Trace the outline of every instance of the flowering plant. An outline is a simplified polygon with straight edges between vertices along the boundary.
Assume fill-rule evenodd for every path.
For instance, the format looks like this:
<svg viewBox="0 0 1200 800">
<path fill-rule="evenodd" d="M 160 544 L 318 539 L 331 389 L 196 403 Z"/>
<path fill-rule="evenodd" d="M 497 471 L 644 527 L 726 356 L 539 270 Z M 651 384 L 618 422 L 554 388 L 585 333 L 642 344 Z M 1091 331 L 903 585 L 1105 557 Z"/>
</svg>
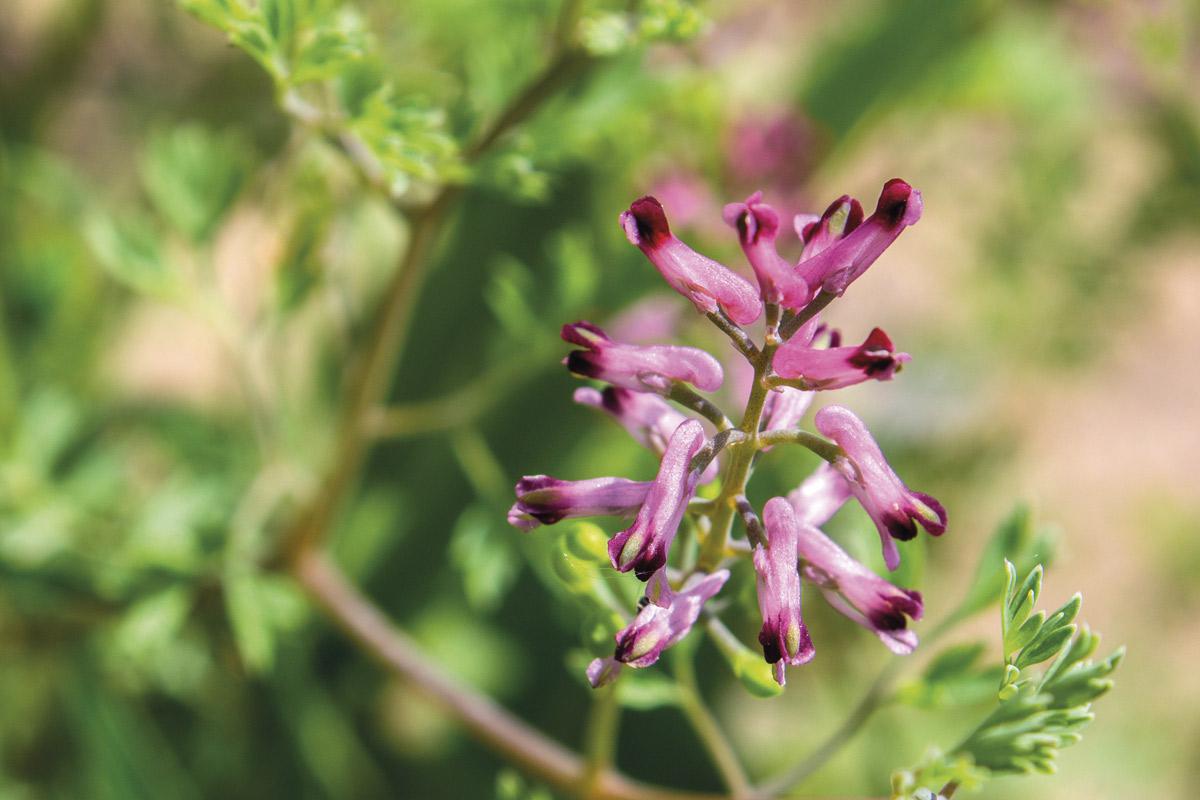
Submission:
<svg viewBox="0 0 1200 800">
<path fill-rule="evenodd" d="M 722 592 L 738 562 L 749 561 L 754 571 L 762 658 L 779 687 L 785 686 L 787 669 L 813 661 L 817 651 L 801 611 L 804 584 L 817 588 L 834 609 L 875 634 L 894 655 L 910 655 L 919 640 L 909 623 L 923 619 L 923 595 L 878 576 L 819 529 L 850 499 L 855 499 L 878 529 L 884 565 L 894 572 L 902 563 L 898 542 L 913 540 L 921 528 L 936 537 L 947 531 L 948 513 L 935 497 L 910 489 L 895 473 L 863 421 L 845 406 L 826 404 L 812 419 L 819 436 L 799 426 L 817 393 L 894 377 L 911 356 L 896 351 L 888 334 L 876 327 L 859 346 L 841 346 L 841 334 L 821 320 L 822 311 L 847 290 L 922 213 L 922 194 L 902 179 L 885 182 L 873 213 L 866 218 L 858 201 L 843 195 L 820 215 L 796 215 L 793 226 L 803 249 L 795 264 L 778 254 L 779 215 L 758 193 L 724 208 L 724 219 L 735 231 L 757 283 L 695 251 L 673 234 L 663 204 L 650 195 L 636 200 L 620 217 L 621 228 L 670 285 L 726 335 L 752 375 L 738 422 L 705 394 L 721 390 L 726 370 L 710 353 L 693 347 L 619 342 L 589 321 L 563 325 L 562 340 L 581 347 L 563 359 L 571 374 L 608 385 L 577 390 L 575 401 L 604 411 L 660 459 L 657 474 L 650 481 L 614 476 L 570 481 L 537 474 L 520 479 L 507 520 L 522 532 L 577 517 L 608 516 L 633 519 L 607 539 L 606 561 L 618 573 L 632 572 L 646 585 L 632 619 L 611 593 L 604 597 L 619 627 L 611 654 L 595 657 L 585 669 L 589 684 L 596 690 L 618 681 L 624 668 L 649 668 L 701 623 L 727 651 L 738 653 L 742 677 L 759 693 L 771 693 L 746 666 L 737 638 L 722 621 Z M 1081 660 L 1095 648 L 1095 638 L 1070 624 L 1079 608 L 1078 596 L 1050 617 L 1030 615 L 1041 581 L 1038 566 L 1017 590 L 1015 568 L 1009 562 L 1004 625 L 1008 659 L 1001 687 L 1002 708 L 946 757 L 936 753 L 914 771 L 896 773 L 896 795 L 949 798 L 961 785 L 975 785 L 991 771 L 1052 768 L 1054 748 L 1070 743 L 1088 718 L 1086 703 L 1105 690 L 1119 654 L 1095 665 Z M 825 460 L 797 489 L 766 501 L 760 513 L 748 496 L 748 485 L 762 454 L 778 445 L 799 445 Z M 1059 698 L 1032 700 L 1065 669 L 1074 671 L 1072 686 L 1086 686 L 1058 728 L 1033 721 L 1016 737 L 999 723 L 1009 714 L 1045 712 Z M 1020 677 L 1020 665 L 1058 659 L 1036 684 Z M 786 788 L 812 771 L 807 762 L 770 785 L 770 792 Z M 725 764 L 726 778 L 736 796 L 745 786 L 738 767 Z M 970 598 L 950 619 L 968 614 L 979 600 Z M 713 756 L 728 761 L 729 749 L 717 740 Z M 1006 707 L 1017 696 L 1030 705 Z M 1013 627 L 1027 632 L 1010 640 Z"/>
</svg>

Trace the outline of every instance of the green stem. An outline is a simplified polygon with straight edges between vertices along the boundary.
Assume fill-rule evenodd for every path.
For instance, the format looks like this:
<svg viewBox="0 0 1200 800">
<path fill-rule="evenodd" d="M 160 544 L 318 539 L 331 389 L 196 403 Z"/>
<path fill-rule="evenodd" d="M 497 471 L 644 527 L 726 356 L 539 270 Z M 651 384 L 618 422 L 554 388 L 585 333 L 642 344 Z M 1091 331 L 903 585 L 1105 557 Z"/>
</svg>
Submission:
<svg viewBox="0 0 1200 800">
<path fill-rule="evenodd" d="M 803 430 L 791 429 L 765 432 L 758 437 L 758 449 L 781 443 L 798 444 L 808 449 L 828 462 L 833 463 L 839 458 L 845 457 L 845 452 L 841 447 L 821 437 Z"/>
<path fill-rule="evenodd" d="M 616 686 L 611 685 L 594 690 L 592 704 L 585 733 L 584 751 L 585 763 L 577 795 L 582 800 L 592 800 L 595 796 L 600 777 L 612 763 L 620 715 L 620 706 L 617 701 Z"/>
<path fill-rule="evenodd" d="M 834 300 L 838 295 L 821 290 L 817 295 L 806 307 L 795 316 L 783 323 L 780 329 L 780 335 L 783 340 L 787 340 L 797 332 L 803 325 L 814 317 Z"/>
<path fill-rule="evenodd" d="M 736 513 L 736 499 L 745 494 L 745 489 L 757 447 L 756 445 L 733 448 L 722 475 L 721 492 L 714 502 L 715 510 L 712 520 L 712 527 L 703 545 L 698 564 L 701 570 L 710 571 L 714 570 L 724 557 L 725 549 Z M 757 443 L 762 414 L 768 391 L 763 379 L 769 369 L 777 345 L 766 344 L 753 362 L 755 371 L 752 388 L 739 429 L 750 443 Z"/>
<path fill-rule="evenodd" d="M 690 653 L 681 653 L 675 657 L 673 666 L 679 692 L 680 709 L 708 752 L 714 766 L 720 775 L 733 800 L 740 800 L 748 797 L 751 786 L 748 778 L 732 745 L 724 735 L 719 724 L 704 703 L 699 692 Z"/>
<path fill-rule="evenodd" d="M 848 744 L 877 710 L 886 704 L 890 698 L 893 686 L 898 676 L 914 662 L 910 659 L 893 658 L 888 661 L 876 677 L 863 697 L 841 724 L 809 755 L 800 762 L 778 776 L 762 785 L 754 800 L 770 800 L 806 780 Z M 924 635 L 924 644 L 928 647 L 950 630 L 964 618 L 953 612 Z"/>
<path fill-rule="evenodd" d="M 672 384 L 668 399 L 676 402 L 688 409 L 700 414 L 713 423 L 720 432 L 734 427 L 728 417 L 714 404 L 684 384 L 676 382 Z"/>
</svg>

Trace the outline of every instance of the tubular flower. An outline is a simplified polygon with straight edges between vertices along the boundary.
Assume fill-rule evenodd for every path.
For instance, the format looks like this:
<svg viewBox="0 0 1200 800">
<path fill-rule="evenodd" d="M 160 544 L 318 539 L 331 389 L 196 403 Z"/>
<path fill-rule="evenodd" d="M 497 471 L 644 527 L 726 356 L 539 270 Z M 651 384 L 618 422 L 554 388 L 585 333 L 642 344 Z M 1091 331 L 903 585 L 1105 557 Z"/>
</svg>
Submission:
<svg viewBox="0 0 1200 800">
<path fill-rule="evenodd" d="M 609 542 L 608 550 L 612 564 L 618 571 L 626 572 L 633 568 L 638 578 L 645 581 L 666 564 L 668 550 L 697 484 L 697 476 L 691 472 L 690 461 L 705 444 L 705 435 L 701 424 L 695 420 L 688 420 L 678 426 L 672 435 L 662 457 L 658 473 L 632 526 L 616 534 Z"/>
<path fill-rule="evenodd" d="M 847 195 L 843 195 L 832 203 L 821 216 L 811 215 L 796 215 L 793 222 L 796 233 L 802 240 L 804 247 L 800 260 L 801 263 L 812 259 L 840 240 L 859 226 L 863 220 L 863 210 L 860 203 Z"/>
<path fill-rule="evenodd" d="M 797 562 L 798 554 L 797 547 L 800 525 L 790 504 L 783 498 L 776 497 L 768 501 L 764 509 L 764 522 L 769 546 L 756 545 L 753 552 L 753 562 L 756 573 L 757 595 L 763 622 L 758 638 L 768 663 L 774 664 L 775 679 L 781 685 L 786 684 L 786 665 L 796 666 L 810 661 L 816 655 L 810 636 L 801 616 L 801 585 Z"/>
<path fill-rule="evenodd" d="M 827 406 L 817 413 L 814 420 L 817 429 L 836 443 L 845 451 L 847 458 L 838 460 L 836 465 L 849 483 L 851 492 L 875 523 L 880 535 L 885 563 L 890 570 L 896 569 L 901 560 L 894 540 L 909 540 L 916 536 L 918 523 L 932 535 L 939 536 L 946 530 L 947 516 L 942 505 L 929 495 L 909 490 L 889 466 L 878 446 L 859 418 L 842 406 Z"/>
<path fill-rule="evenodd" d="M 799 553 L 804 562 L 804 576 L 820 587 L 827 600 L 838 611 L 876 634 L 889 649 L 898 654 L 905 655 L 911 653 L 919 643 L 916 634 L 907 628 L 907 616 L 919 621 L 924 611 L 920 592 L 900 588 L 879 577 L 853 558 L 814 526 L 800 526 L 798 543 Z"/>
<path fill-rule="evenodd" d="M 778 254 L 775 243 L 779 228 L 779 217 L 771 207 L 761 202 L 762 192 L 756 192 L 744 202 L 725 205 L 723 219 L 737 231 L 742 248 L 756 276 L 765 303 L 780 304 L 789 309 L 800 309 L 812 299 L 809 286 L 792 265 Z"/>
<path fill-rule="evenodd" d="M 819 526 L 828 521 L 851 496 L 850 484 L 837 469 L 830 464 L 824 463 L 794 490 L 787 495 L 787 500 L 792 506 L 798 520 L 802 525 Z"/>
<path fill-rule="evenodd" d="M 644 502 L 652 483 L 634 481 L 618 477 L 606 477 L 577 481 L 566 481 L 543 475 L 523 477 L 515 486 L 517 500 L 508 512 L 508 522 L 515 527 L 528 531 L 543 524 L 548 525 L 569 517 L 606 516 L 628 516 L 634 514 Z"/>
<path fill-rule="evenodd" d="M 629 241 L 640 249 L 654 265 L 669 285 L 687 298 L 703 313 L 714 313 L 720 306 L 736 323 L 744 325 L 755 321 L 761 313 L 762 307 L 758 294 L 748 281 L 717 262 L 697 253 L 672 234 L 662 206 L 655 198 L 648 196 L 638 199 L 619 218 Z"/>
<path fill-rule="evenodd" d="M 895 353 L 892 341 L 882 329 L 875 327 L 861 345 L 817 349 L 793 340 L 784 343 L 776 353 L 773 362 L 774 369 L 781 378 L 800 380 L 809 390 L 829 390 L 842 388 L 869 380 L 890 380 L 911 357 L 906 353 Z"/>
<path fill-rule="evenodd" d="M 650 585 L 655 586 L 655 596 L 647 595 L 648 600 L 631 623 L 615 635 L 616 647 L 613 657 L 593 660 L 587 670 L 587 676 L 594 688 L 614 680 L 624 664 L 638 669 L 654 664 L 665 649 L 675 644 L 688 634 L 698 618 L 705 603 L 717 594 L 729 577 L 729 571 L 723 569 L 708 574 L 691 576 L 680 591 L 672 592 L 661 570 Z"/>
<path fill-rule="evenodd" d="M 718 360 L 698 348 L 668 345 L 640 346 L 614 342 L 598 326 L 581 321 L 563 326 L 561 336 L 565 341 L 588 348 L 571 352 L 564 361 L 571 373 L 608 382 L 634 391 L 668 393 L 674 381 L 688 382 L 707 392 L 719 389 L 723 381 L 723 372 Z"/>
<path fill-rule="evenodd" d="M 608 414 L 626 430 L 639 443 L 659 456 L 663 455 L 670 437 L 678 426 L 689 418 L 677 410 L 659 396 L 611 386 L 601 390 L 590 387 L 581 387 L 574 392 L 575 402 L 596 408 Z M 719 467 L 717 461 L 713 460 L 700 476 L 699 483 L 706 483 L 716 478 Z"/>
<path fill-rule="evenodd" d="M 819 289 L 840 296 L 852 282 L 862 275 L 899 235 L 907 227 L 918 222 L 922 209 L 921 193 L 902 180 L 893 178 L 884 185 L 875 212 L 861 224 L 849 231 L 835 244 L 827 246 L 814 255 L 801 260 L 799 268 L 810 288 L 815 292 Z M 814 230 L 814 240 L 820 234 Z"/>
</svg>

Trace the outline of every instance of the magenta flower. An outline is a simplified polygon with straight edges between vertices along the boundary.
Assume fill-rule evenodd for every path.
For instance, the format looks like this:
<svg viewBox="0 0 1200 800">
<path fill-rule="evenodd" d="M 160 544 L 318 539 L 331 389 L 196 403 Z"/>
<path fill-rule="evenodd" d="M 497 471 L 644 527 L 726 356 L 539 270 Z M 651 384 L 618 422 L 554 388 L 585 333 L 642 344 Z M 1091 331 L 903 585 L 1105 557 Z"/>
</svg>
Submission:
<svg viewBox="0 0 1200 800">
<path fill-rule="evenodd" d="M 761 202 L 762 192 L 756 192 L 744 202 L 725 205 L 723 216 L 725 222 L 737 230 L 740 243 L 758 281 L 762 299 L 767 303 L 780 304 L 787 308 L 798 310 L 808 303 L 812 294 L 807 283 L 791 264 L 778 254 L 775 243 L 779 227 L 779 217 L 770 206 Z"/>
<path fill-rule="evenodd" d="M 811 215 L 796 215 L 793 222 L 796 233 L 805 245 L 800 259 L 801 263 L 810 260 L 824 251 L 850 233 L 862 223 L 864 213 L 860 203 L 846 194 L 831 203 L 821 216 Z"/>
<path fill-rule="evenodd" d="M 807 283 L 814 292 L 819 289 L 840 296 L 852 282 L 862 275 L 899 235 L 907 227 L 918 221 L 922 210 L 921 193 L 902 180 L 893 178 L 884 185 L 875 212 L 861 224 L 849 231 L 835 244 L 826 246 L 813 256 L 801 260 L 799 268 Z M 819 233 L 814 230 L 814 241 Z"/>
<path fill-rule="evenodd" d="M 571 352 L 564 361 L 570 371 L 581 376 L 604 381 L 636 391 L 668 394 L 674 381 L 686 382 L 708 392 L 719 389 L 723 381 L 723 372 L 720 364 L 713 356 L 697 348 L 669 345 L 640 346 L 614 342 L 598 326 L 582 321 L 563 326 L 561 336 L 565 341 L 588 348 Z"/>
<path fill-rule="evenodd" d="M 593 407 L 605 412 L 626 429 L 636 441 L 659 456 L 665 452 L 668 441 L 678 426 L 689 418 L 659 396 L 611 386 L 602 391 L 591 387 L 581 387 L 574 392 L 574 402 Z M 714 480 L 720 467 L 714 458 L 701 475 L 698 482 L 702 484 Z"/>
<path fill-rule="evenodd" d="M 849 483 L 851 492 L 875 523 L 880 535 L 886 566 L 893 571 L 899 565 L 900 557 L 894 540 L 909 540 L 916 536 L 918 523 L 932 535 L 940 535 L 946 530 L 947 516 L 941 504 L 929 495 L 909 490 L 889 466 L 878 446 L 859 418 L 846 408 L 834 405 L 823 408 L 816 415 L 814 421 L 818 430 L 838 444 L 846 453 L 847 459 L 839 459 L 837 465 Z"/>
<path fill-rule="evenodd" d="M 907 616 L 919 621 L 924 611 L 920 592 L 900 588 L 879 577 L 853 558 L 815 527 L 803 524 L 799 530 L 798 546 L 800 556 L 804 561 L 804 576 L 820 587 L 828 602 L 841 613 L 875 633 L 886 646 L 897 654 L 906 655 L 914 650 L 918 642 L 916 634 L 907 628 Z"/>
<path fill-rule="evenodd" d="M 797 539 L 800 527 L 792 507 L 785 498 L 775 497 L 766 502 L 763 518 L 768 540 L 767 547 L 756 545 L 753 552 L 753 562 L 756 573 L 757 595 L 763 622 L 758 638 L 767 662 L 775 665 L 775 679 L 781 685 L 786 684 L 786 665 L 796 666 L 810 661 L 816 655 L 811 638 L 801 616 L 801 584 L 798 569 Z"/>
<path fill-rule="evenodd" d="M 828 521 L 851 496 L 850 484 L 836 468 L 829 463 L 824 463 L 787 496 L 787 500 L 792 506 L 798 520 L 802 525 L 819 526 Z"/>
<path fill-rule="evenodd" d="M 829 390 L 842 388 L 869 380 L 890 380 L 911 357 L 906 353 L 895 353 L 892 341 L 882 329 L 875 327 L 861 345 L 819 349 L 810 347 L 794 338 L 784 343 L 776 353 L 773 362 L 774 369 L 780 377 L 801 381 L 808 390 Z"/>
<path fill-rule="evenodd" d="M 522 530 L 530 530 L 543 524 L 553 524 L 565 518 L 596 516 L 628 516 L 634 514 L 644 502 L 651 486 L 650 482 L 640 482 L 618 477 L 606 477 L 577 481 L 566 481 L 543 475 L 523 477 L 515 486 L 517 500 L 508 513 L 508 523 Z"/>
<path fill-rule="evenodd" d="M 629 241 L 641 249 L 671 287 L 685 296 L 703 313 L 714 313 L 720 307 L 738 324 L 749 324 L 757 319 L 762 309 L 758 294 L 748 281 L 717 262 L 697 253 L 672 234 L 662 206 L 655 198 L 647 196 L 635 201 L 627 211 L 621 214 L 620 221 Z"/>
<path fill-rule="evenodd" d="M 691 472 L 690 461 L 705 444 L 705 435 L 701 424 L 695 420 L 687 420 L 674 431 L 662 457 L 658 473 L 632 526 L 616 534 L 609 542 L 608 550 L 613 566 L 623 573 L 633 569 L 638 578 L 645 581 L 666 564 L 668 551 L 696 485 L 698 476 Z"/>
<path fill-rule="evenodd" d="M 587 670 L 588 681 L 595 687 L 611 682 L 624 664 L 637 669 L 655 664 L 665 649 L 675 644 L 688 634 L 698 618 L 705 603 L 717 594 L 729 577 L 729 571 L 722 569 L 709 574 L 698 574 L 691 576 L 679 592 L 672 592 L 661 570 L 652 582 L 655 587 L 655 596 L 647 595 L 650 602 L 645 603 L 632 622 L 616 634 L 616 649 L 613 657 L 593 660 Z"/>
</svg>

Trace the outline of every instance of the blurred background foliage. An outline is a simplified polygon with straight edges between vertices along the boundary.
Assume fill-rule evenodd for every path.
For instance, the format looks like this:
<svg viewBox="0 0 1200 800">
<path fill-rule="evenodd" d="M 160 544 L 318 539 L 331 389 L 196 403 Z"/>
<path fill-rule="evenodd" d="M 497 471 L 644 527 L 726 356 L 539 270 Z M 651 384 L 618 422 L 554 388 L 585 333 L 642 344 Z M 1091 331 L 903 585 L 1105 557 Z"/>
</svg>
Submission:
<svg viewBox="0 0 1200 800">
<path fill-rule="evenodd" d="M 894 383 L 857 386 L 849 396 L 909 484 L 937 495 L 951 511 L 950 536 L 908 544 L 902 583 L 921 588 L 934 623 L 966 592 L 987 535 L 1020 496 L 1062 529 L 1047 608 L 1080 589 L 1108 641 L 1129 643 L 1123 691 L 1104 701 L 1101 723 L 1061 759 L 1059 779 L 991 783 L 992 797 L 1187 796 L 1200 777 L 1200 697 L 1191 666 L 1200 655 L 1198 347 L 1193 325 L 1200 316 L 1200 6 L 1187 0 L 740 2 L 653 2 L 633 26 L 620 3 L 583 3 L 574 24 L 594 63 L 490 155 L 469 165 L 464 150 L 550 57 L 560 5 L 554 0 L 246 4 L 212 0 L 9 0 L 0 21 L 0 797 L 541 797 L 466 737 L 412 686 L 381 671 L 316 617 L 295 585 L 275 568 L 274 535 L 318 480 L 333 443 L 341 370 L 410 234 L 389 203 L 418 203 L 444 181 L 465 191 L 419 305 L 392 395 L 398 409 L 334 535 L 337 560 L 444 667 L 575 747 L 589 697 L 580 666 L 613 624 L 574 604 L 560 577 L 587 581 L 587 566 L 558 564 L 562 532 L 518 535 L 503 523 L 514 479 L 524 473 L 650 475 L 654 462 L 614 428 L 571 402 L 557 326 L 578 317 L 602 320 L 664 287 L 617 227 L 615 215 L 640 193 L 657 193 L 690 243 L 731 265 L 742 259 L 719 208 L 759 187 L 784 212 L 819 210 L 844 191 L 871 203 L 882 179 L 902 175 L 925 193 L 925 216 L 831 315 L 852 339 L 878 323 L 915 359 Z M 775 701 L 749 700 L 710 641 L 699 645 L 699 680 L 753 771 L 773 772 L 833 728 L 889 656 L 872 637 L 812 602 L 806 611 L 819 654 Z M 989 698 L 975 688 L 930 692 L 914 671 L 889 708 L 803 789 L 816 793 L 881 794 L 892 770 L 962 738 Z M 617 762 L 632 775 L 687 788 L 717 789 L 717 777 L 676 712 L 670 684 L 648 672 L 628 689 Z M 869 520 L 848 508 L 832 530 L 854 554 L 876 560 Z M 814 465 L 802 459 L 769 463 L 754 500 L 787 490 Z M 667 298 L 687 336 L 724 353 L 676 298 Z M 346 129 L 376 155 L 367 171 L 344 158 Z M 999 653 L 993 617 L 967 631 Z M 734 632 L 751 644 L 757 624 L 749 612 Z M 736 575 L 731 591 L 750 592 L 752 576 Z"/>
</svg>

